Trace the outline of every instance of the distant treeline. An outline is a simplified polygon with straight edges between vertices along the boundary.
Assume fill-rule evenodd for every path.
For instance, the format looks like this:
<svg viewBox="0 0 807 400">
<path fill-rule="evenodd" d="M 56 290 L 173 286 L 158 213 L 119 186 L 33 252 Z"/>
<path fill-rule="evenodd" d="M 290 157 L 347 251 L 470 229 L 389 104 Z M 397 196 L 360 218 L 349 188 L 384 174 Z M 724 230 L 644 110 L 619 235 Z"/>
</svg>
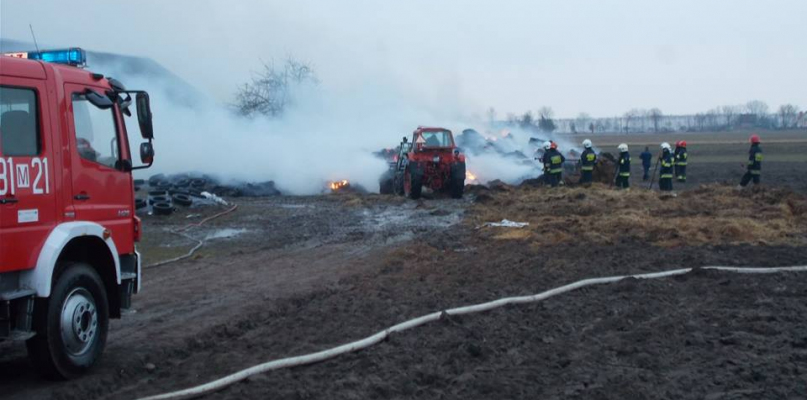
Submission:
<svg viewBox="0 0 807 400">
<path fill-rule="evenodd" d="M 518 126 L 526 130 L 563 133 L 589 132 L 594 133 L 632 133 L 655 132 L 659 133 L 672 132 L 727 131 L 737 129 L 784 129 L 807 128 L 807 113 L 800 111 L 798 106 L 790 104 L 782 105 L 773 113 L 765 102 L 755 100 L 743 105 L 717 107 L 695 115 L 665 115 L 659 108 L 645 109 L 633 109 L 620 116 L 595 118 L 586 113 L 581 113 L 575 118 L 555 118 L 551 108 L 543 107 L 536 112 L 529 111 L 521 115 L 509 114 L 506 119 L 507 124 Z M 496 118 L 496 112 L 492 107 L 488 112 L 488 118 L 493 122 Z"/>
</svg>

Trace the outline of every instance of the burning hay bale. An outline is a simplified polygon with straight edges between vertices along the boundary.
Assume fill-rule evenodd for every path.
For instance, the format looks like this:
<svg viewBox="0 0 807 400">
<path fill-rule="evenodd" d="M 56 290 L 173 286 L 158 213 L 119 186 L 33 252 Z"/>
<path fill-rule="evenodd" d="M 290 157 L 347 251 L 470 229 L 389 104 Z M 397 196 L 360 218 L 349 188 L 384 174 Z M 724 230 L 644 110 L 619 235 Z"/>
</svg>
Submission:
<svg viewBox="0 0 807 400">
<path fill-rule="evenodd" d="M 335 193 L 367 193 L 366 189 L 360 185 L 351 183 L 349 180 L 340 180 L 336 181 L 328 182 L 326 186 L 326 192 Z"/>
</svg>

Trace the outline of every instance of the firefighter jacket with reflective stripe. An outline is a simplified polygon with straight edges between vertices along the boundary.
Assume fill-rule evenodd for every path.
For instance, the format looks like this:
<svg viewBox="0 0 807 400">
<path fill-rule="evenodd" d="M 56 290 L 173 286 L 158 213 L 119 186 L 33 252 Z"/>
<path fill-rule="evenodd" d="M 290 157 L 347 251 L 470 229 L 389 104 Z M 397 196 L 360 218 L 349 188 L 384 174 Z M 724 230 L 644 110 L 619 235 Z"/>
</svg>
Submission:
<svg viewBox="0 0 807 400">
<path fill-rule="evenodd" d="M 749 151 L 749 156 L 747 170 L 752 174 L 760 174 L 761 168 L 761 164 L 763 157 L 762 151 L 759 144 L 752 144 L 752 145 Z"/>
<path fill-rule="evenodd" d="M 565 161 L 565 157 L 556 150 L 558 149 L 548 149 L 545 153 L 542 159 L 544 165 L 545 171 L 555 174 L 557 173 L 561 173 L 563 168 L 563 162 Z"/>
<path fill-rule="evenodd" d="M 619 156 L 618 165 L 619 167 L 618 172 L 619 176 L 624 177 L 630 177 L 630 166 L 631 160 L 629 152 L 621 152 Z"/>
<path fill-rule="evenodd" d="M 683 147 L 680 147 L 676 149 L 676 150 L 674 159 L 675 165 L 682 166 L 686 166 L 687 164 L 688 155 L 687 153 L 687 149 Z"/>
<path fill-rule="evenodd" d="M 581 155 L 581 171 L 593 171 L 594 167 L 597 157 L 594 151 L 590 148 L 586 148 Z"/>
<path fill-rule="evenodd" d="M 660 170 L 660 179 L 673 178 L 673 159 L 672 155 L 669 150 L 665 149 L 662 154 L 660 160 L 661 169 Z"/>
</svg>

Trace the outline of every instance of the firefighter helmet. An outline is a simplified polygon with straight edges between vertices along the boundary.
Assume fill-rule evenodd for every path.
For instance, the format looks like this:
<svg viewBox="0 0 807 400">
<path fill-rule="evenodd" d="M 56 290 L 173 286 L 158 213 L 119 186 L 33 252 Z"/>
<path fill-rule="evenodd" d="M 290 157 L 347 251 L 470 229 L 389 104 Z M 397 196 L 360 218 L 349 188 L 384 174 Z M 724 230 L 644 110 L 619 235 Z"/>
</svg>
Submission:
<svg viewBox="0 0 807 400">
<path fill-rule="evenodd" d="M 592 147 L 592 143 L 591 140 L 587 139 L 585 139 L 582 143 L 582 144 L 584 147 L 585 148 L 590 148 Z"/>
<path fill-rule="evenodd" d="M 618 146 L 619 151 L 623 152 L 627 152 L 628 150 L 628 145 L 624 143 L 623 143 Z"/>
<path fill-rule="evenodd" d="M 750 138 L 750 143 L 755 144 L 761 143 L 760 142 L 760 137 L 756 134 L 752 134 Z"/>
<path fill-rule="evenodd" d="M 661 148 L 664 150 L 671 150 L 671 147 L 669 143 L 665 142 L 661 144 Z"/>
<path fill-rule="evenodd" d="M 679 142 L 679 146 L 685 148 L 687 147 L 687 144 L 685 140 L 683 140 Z"/>
<path fill-rule="evenodd" d="M 543 147 L 545 150 L 549 150 L 551 148 L 552 144 L 550 141 L 546 141 L 543 143 Z"/>
</svg>

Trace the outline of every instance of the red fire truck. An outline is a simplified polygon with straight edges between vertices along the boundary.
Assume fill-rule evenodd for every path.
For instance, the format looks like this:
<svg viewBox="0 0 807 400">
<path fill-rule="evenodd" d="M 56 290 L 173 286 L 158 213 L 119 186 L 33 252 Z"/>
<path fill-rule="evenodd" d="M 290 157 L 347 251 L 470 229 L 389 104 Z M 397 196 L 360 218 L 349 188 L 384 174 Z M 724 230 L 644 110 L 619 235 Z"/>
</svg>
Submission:
<svg viewBox="0 0 807 400">
<path fill-rule="evenodd" d="M 104 350 L 110 318 L 117 318 L 130 307 L 132 294 L 140 290 L 140 257 L 134 246 L 141 236 L 141 222 L 135 215 L 132 170 L 151 166 L 154 154 L 152 143 L 153 134 L 149 98 L 147 92 L 127 90 L 118 80 L 85 70 L 86 52 L 77 48 L 0 56 L 0 340 L 24 340 L 33 363 L 46 377 L 58 379 L 72 378 L 86 371 L 98 360 Z M 135 166 L 130 152 L 126 121 L 132 114 L 135 108 L 141 135 L 146 141 L 140 145 L 140 164 Z"/>
</svg>

